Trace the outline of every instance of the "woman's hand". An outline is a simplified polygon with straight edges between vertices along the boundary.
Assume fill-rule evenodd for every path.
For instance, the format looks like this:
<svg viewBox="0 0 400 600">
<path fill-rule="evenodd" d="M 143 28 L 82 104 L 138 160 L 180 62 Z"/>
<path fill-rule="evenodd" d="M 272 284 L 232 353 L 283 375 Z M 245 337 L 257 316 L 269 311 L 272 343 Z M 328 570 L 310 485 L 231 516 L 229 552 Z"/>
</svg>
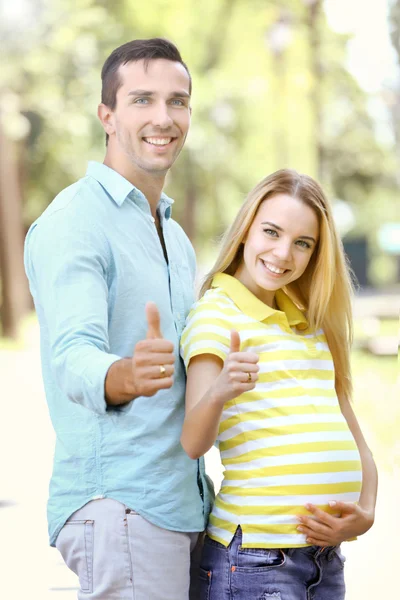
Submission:
<svg viewBox="0 0 400 600">
<path fill-rule="evenodd" d="M 211 447 L 217 438 L 219 426 L 225 403 L 241 394 L 254 388 L 258 377 L 259 367 L 257 363 L 259 359 L 257 354 L 250 352 L 240 352 L 240 338 L 238 332 L 232 330 L 229 351 L 223 364 L 221 358 L 212 354 L 203 354 L 193 357 L 190 361 L 187 371 L 186 400 L 186 413 L 181 436 L 181 444 L 190 458 L 196 459 L 205 454 Z"/>
<path fill-rule="evenodd" d="M 254 389 L 257 381 L 259 368 L 258 363 L 259 358 L 257 354 L 252 352 L 240 352 L 240 337 L 237 331 L 232 330 L 231 334 L 230 349 L 218 378 L 215 381 L 210 391 L 213 397 L 223 404 L 247 391 Z"/>
<path fill-rule="evenodd" d="M 370 511 L 365 510 L 359 505 L 354 503 L 336 502 L 330 502 L 329 505 L 339 512 L 336 517 L 322 510 L 311 504 L 307 504 L 306 507 L 312 514 L 312 516 L 306 516 L 302 515 L 297 517 L 301 524 L 297 529 L 306 535 L 307 543 L 320 546 L 335 546 L 347 540 L 363 534 L 370 529 L 374 521 L 374 514 Z"/>
</svg>

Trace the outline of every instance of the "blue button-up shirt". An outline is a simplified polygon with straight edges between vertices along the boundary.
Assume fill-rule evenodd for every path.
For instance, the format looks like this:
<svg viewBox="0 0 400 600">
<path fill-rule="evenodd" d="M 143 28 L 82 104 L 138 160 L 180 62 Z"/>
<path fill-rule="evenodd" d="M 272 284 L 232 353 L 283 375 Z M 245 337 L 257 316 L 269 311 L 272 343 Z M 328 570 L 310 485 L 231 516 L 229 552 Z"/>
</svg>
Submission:
<svg viewBox="0 0 400 600">
<path fill-rule="evenodd" d="M 104 165 L 90 162 L 86 176 L 61 192 L 30 228 L 25 245 L 25 265 L 40 325 L 43 379 L 51 418 L 56 434 L 56 445 L 48 508 L 50 544 L 54 545 L 58 533 L 71 514 L 92 499 L 109 497 L 122 502 L 156 525 L 166 529 L 193 532 L 203 530 L 209 510 L 209 497 L 203 461 L 190 460 L 181 447 L 180 437 L 184 414 L 185 372 L 179 353 L 179 339 L 193 299 L 195 260 L 193 248 L 180 226 L 171 219 L 171 199 L 162 194 L 158 207 L 169 263 L 167 264 L 148 202 L 143 194 L 118 173 Z M 145 303 L 153 300 L 160 310 L 162 335 L 174 344 L 176 360 L 173 388 L 155 393 L 154 397 L 140 397 L 121 407 L 107 407 L 104 395 L 105 377 L 111 364 L 122 357 L 132 356 L 135 344 L 146 336 Z"/>
</svg>

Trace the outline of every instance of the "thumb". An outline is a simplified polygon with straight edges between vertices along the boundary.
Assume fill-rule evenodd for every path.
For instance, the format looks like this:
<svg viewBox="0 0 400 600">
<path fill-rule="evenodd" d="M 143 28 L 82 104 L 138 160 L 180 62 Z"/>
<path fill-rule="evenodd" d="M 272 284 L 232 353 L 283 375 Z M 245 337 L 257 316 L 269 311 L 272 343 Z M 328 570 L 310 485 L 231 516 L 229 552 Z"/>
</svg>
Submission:
<svg viewBox="0 0 400 600">
<path fill-rule="evenodd" d="M 236 330 L 232 330 L 230 333 L 230 348 L 229 352 L 232 353 L 241 351 L 240 350 L 240 338 L 239 334 Z"/>
<path fill-rule="evenodd" d="M 153 302 L 147 302 L 145 306 L 146 317 L 148 328 L 146 338 L 150 339 L 163 338 L 160 328 L 160 314 L 156 304 Z"/>
</svg>

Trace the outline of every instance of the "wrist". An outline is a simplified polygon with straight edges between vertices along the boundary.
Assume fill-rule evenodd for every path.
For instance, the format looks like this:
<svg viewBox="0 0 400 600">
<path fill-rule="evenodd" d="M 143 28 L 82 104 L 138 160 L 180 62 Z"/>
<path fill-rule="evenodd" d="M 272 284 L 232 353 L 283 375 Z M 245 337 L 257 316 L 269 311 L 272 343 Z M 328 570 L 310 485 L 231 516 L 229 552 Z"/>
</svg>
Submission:
<svg viewBox="0 0 400 600">
<path fill-rule="evenodd" d="M 215 406 L 219 406 L 217 407 L 223 408 L 223 407 L 225 403 L 232 399 L 233 398 L 229 397 L 223 390 L 214 389 L 213 387 L 208 390 L 207 399 L 210 405 Z"/>
<path fill-rule="evenodd" d="M 121 376 L 124 388 L 124 396 L 131 400 L 135 398 L 140 395 L 136 386 L 132 358 L 126 358 L 121 360 L 123 360 Z"/>
<path fill-rule="evenodd" d="M 108 405 L 115 406 L 125 404 L 133 400 L 137 395 L 132 372 L 132 360 L 123 358 L 113 363 L 107 373 L 105 381 L 105 398 Z"/>
</svg>

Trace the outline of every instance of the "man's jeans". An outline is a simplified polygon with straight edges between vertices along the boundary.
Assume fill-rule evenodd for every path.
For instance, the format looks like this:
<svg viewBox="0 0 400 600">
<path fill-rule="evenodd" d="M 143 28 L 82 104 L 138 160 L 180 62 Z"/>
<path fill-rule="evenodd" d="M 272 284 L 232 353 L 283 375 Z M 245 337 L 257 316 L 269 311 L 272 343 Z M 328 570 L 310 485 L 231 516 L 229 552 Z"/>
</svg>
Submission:
<svg viewBox="0 0 400 600">
<path fill-rule="evenodd" d="M 323 548 L 316 546 L 285 549 L 250 549 L 241 547 L 242 534 L 239 526 L 231 543 L 228 548 L 206 537 L 200 564 L 200 600 L 343 600 L 345 596 L 344 574 L 343 569 L 345 559 L 340 552 L 340 547 Z"/>
<path fill-rule="evenodd" d="M 78 575 L 80 587 L 77 600 L 189 600 L 190 570 L 194 568 L 193 557 L 199 533 L 183 533 L 164 530 L 150 523 L 124 505 L 112 499 L 98 499 L 90 502 L 74 513 L 61 530 L 56 541 L 56 546 L 68 567 Z M 194 587 L 190 591 L 190 600 L 197 598 Z M 193 579 L 194 584 L 198 580 L 197 573 L 198 565 Z"/>
</svg>

